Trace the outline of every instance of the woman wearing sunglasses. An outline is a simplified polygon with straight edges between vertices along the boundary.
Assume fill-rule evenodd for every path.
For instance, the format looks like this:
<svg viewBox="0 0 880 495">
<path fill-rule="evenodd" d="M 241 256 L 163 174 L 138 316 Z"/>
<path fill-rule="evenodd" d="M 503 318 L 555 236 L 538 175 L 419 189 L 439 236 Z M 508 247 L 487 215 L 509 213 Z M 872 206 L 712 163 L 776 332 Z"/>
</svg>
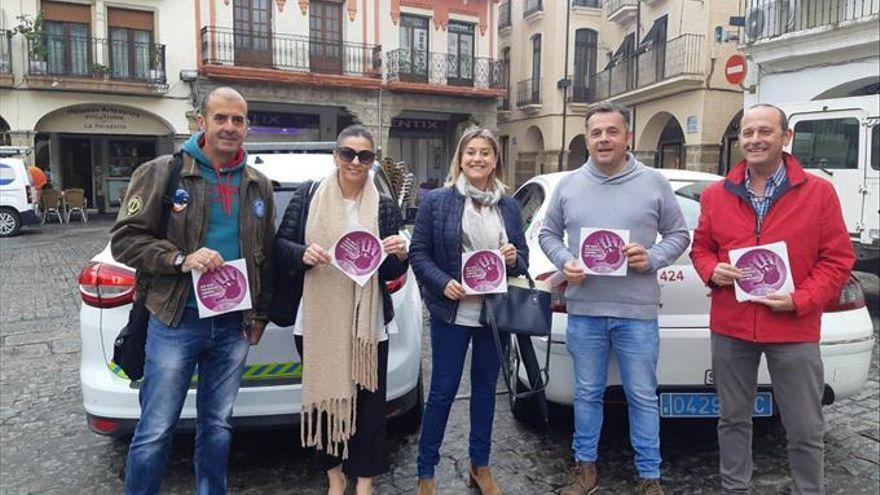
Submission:
<svg viewBox="0 0 880 495">
<path fill-rule="evenodd" d="M 435 494 L 434 474 L 451 406 L 459 386 L 467 350 L 471 346 L 471 380 L 469 452 L 471 484 L 477 486 L 483 495 L 498 495 L 502 493 L 491 476 L 489 461 L 496 386 L 500 363 L 491 331 L 479 322 L 483 297 L 467 295 L 460 279 L 462 253 L 481 250 L 500 250 L 506 264 L 507 275 L 523 275 L 527 271 L 528 250 L 523 233 L 520 209 L 515 201 L 505 193 L 505 187 L 501 181 L 501 158 L 498 142 L 489 130 L 473 128 L 462 136 L 451 164 L 448 181 L 444 187 L 428 193 L 422 200 L 417 215 L 411 246 L 411 263 L 431 317 L 432 374 L 429 394 L 423 417 L 418 458 L 418 495 Z"/>
<path fill-rule="evenodd" d="M 400 214 L 393 200 L 380 195 L 369 174 L 375 159 L 373 136 L 362 126 L 351 126 L 340 132 L 334 154 L 336 171 L 318 184 L 306 182 L 292 196 L 275 239 L 273 257 L 285 276 L 302 278 L 301 296 L 294 326 L 296 346 L 303 359 L 301 440 L 304 446 L 316 448 L 315 464 L 328 475 L 330 495 L 343 495 L 350 479 L 356 479 L 356 495 L 372 494 L 372 478 L 387 471 L 389 466 L 385 416 L 386 374 L 388 355 L 387 326 L 394 317 L 392 300 L 384 282 L 403 276 L 408 268 L 406 242 L 398 234 L 401 222 Z M 381 247 L 388 256 L 362 287 L 331 264 L 330 250 L 339 238 L 350 230 L 366 230 L 381 240 Z M 380 255 L 366 242 L 357 242 L 348 247 L 365 253 L 354 253 L 356 265 L 360 254 L 368 257 Z"/>
</svg>

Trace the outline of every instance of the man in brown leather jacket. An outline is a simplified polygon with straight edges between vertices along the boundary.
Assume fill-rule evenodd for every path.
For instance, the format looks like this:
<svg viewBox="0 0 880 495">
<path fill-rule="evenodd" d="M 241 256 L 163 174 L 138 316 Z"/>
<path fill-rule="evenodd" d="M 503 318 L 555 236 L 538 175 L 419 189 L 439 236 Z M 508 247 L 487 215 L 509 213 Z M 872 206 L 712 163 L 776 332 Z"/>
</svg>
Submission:
<svg viewBox="0 0 880 495">
<path fill-rule="evenodd" d="M 144 374 L 140 390 L 141 416 L 132 439 L 126 467 L 125 493 L 130 494 L 158 493 L 173 432 L 198 364 L 197 419 L 195 462 L 198 493 L 225 493 L 232 412 L 249 346 L 257 344 L 265 327 L 270 297 L 270 253 L 274 235 L 274 203 L 271 183 L 266 177 L 246 164 L 246 154 L 241 147 L 247 133 L 247 103 L 237 91 L 221 86 L 206 96 L 199 119 L 200 131 L 183 145 L 179 178 L 170 206 L 163 202 L 166 185 L 177 160 L 170 156 L 160 157 L 139 167 L 133 176 L 116 224 L 111 229 L 111 249 L 115 259 L 137 269 L 137 292 L 150 312 Z M 252 305 L 251 310 L 230 312 L 200 319 L 190 271 L 213 272 L 229 261 L 244 258 Z M 165 207 L 170 209 L 166 238 L 162 238 L 160 225 Z"/>
</svg>

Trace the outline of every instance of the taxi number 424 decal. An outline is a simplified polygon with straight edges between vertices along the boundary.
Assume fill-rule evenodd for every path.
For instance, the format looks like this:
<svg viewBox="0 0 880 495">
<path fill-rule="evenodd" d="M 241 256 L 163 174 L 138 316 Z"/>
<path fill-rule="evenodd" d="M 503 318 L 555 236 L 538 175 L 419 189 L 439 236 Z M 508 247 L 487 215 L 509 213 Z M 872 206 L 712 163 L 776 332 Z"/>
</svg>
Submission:
<svg viewBox="0 0 880 495">
<path fill-rule="evenodd" d="M 658 277 L 661 282 L 677 282 L 684 281 L 683 271 L 681 270 L 667 269 L 669 270 L 661 270 Z"/>
</svg>

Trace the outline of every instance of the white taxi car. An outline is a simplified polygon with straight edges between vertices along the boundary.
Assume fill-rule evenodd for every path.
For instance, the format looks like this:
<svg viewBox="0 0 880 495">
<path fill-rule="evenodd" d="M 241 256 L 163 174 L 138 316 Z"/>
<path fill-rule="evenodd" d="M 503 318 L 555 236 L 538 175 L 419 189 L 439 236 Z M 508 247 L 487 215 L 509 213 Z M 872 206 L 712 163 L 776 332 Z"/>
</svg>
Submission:
<svg viewBox="0 0 880 495">
<path fill-rule="evenodd" d="M 661 307 L 659 313 L 660 348 L 658 375 L 661 418 L 718 417 L 719 405 L 714 390 L 710 356 L 709 321 L 710 293 L 692 266 L 688 250 L 670 267 L 659 270 L 657 276 L 661 289 Z M 822 319 L 820 348 L 825 372 L 824 405 L 857 394 L 864 385 L 868 374 L 874 342 L 872 323 L 859 282 L 852 276 L 842 289 L 839 298 L 826 307 Z M 537 240 L 550 198 L 557 184 L 569 171 L 537 176 L 525 183 L 514 195 L 522 211 L 525 233 L 530 251 L 530 273 L 537 280 L 547 281 L 557 270 L 543 253 Z M 539 362 L 543 363 L 546 350 L 550 344 L 550 377 L 545 390 L 547 399 L 553 403 L 572 404 L 574 388 L 572 362 L 565 347 L 567 318 L 563 286 L 553 289 L 553 314 L 551 338 L 532 338 Z M 717 175 L 681 170 L 660 170 L 671 183 L 690 231 L 696 227 L 699 215 L 699 195 L 706 186 L 723 178 Z M 762 359 L 759 375 L 759 390 L 754 412 L 755 416 L 770 416 L 776 413 L 772 399 L 772 388 L 766 362 Z M 613 352 L 609 362 L 606 403 L 620 403 L 625 400 Z M 512 354 L 511 373 L 518 377 L 517 387 L 523 389 L 529 381 L 517 354 Z M 530 406 L 529 402 L 511 400 L 514 415 L 521 416 Z"/>
<path fill-rule="evenodd" d="M 133 294 L 134 270 L 113 260 L 109 245 L 89 261 L 79 274 L 79 285 L 82 301 L 80 316 L 82 350 L 80 372 L 84 407 L 90 429 L 99 434 L 118 436 L 131 433 L 140 415 L 138 396 L 139 383 L 130 381 L 119 367 L 112 362 L 114 340 L 127 321 Z M 244 368 L 242 385 L 234 407 L 233 424 L 236 428 L 281 426 L 298 423 L 301 409 L 301 360 L 295 348 L 292 328 L 281 328 L 270 323 L 258 345 L 251 348 Z M 423 402 L 423 388 L 421 374 L 421 349 L 422 305 L 415 277 L 410 269 L 402 278 L 387 283 L 394 303 L 396 332 L 390 332 L 387 384 L 387 414 L 389 418 L 400 417 L 409 426 L 418 426 Z M 330 174 L 334 168 L 332 154 L 249 153 L 248 161 L 274 182 L 277 227 L 296 185 L 306 180 L 318 180 Z M 195 388 L 191 386 L 182 411 L 179 428 L 193 429 L 196 415 Z M 381 193 L 391 195 L 389 181 L 378 165 L 374 165 L 373 178 Z M 400 234 L 409 239 L 408 231 L 402 230 Z"/>
</svg>

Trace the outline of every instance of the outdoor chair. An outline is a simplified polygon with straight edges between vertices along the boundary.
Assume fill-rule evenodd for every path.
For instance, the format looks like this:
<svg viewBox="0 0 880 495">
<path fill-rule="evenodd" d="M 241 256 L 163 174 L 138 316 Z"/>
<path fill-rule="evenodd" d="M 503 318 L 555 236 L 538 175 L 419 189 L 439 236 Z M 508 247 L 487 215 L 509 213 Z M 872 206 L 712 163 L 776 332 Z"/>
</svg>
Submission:
<svg viewBox="0 0 880 495">
<path fill-rule="evenodd" d="M 42 223 L 45 224 L 51 214 L 57 217 L 59 224 L 64 223 L 64 219 L 62 214 L 61 199 L 61 193 L 55 189 L 48 188 L 40 191 L 40 198 L 39 202 L 42 215 Z"/>
<path fill-rule="evenodd" d="M 88 222 L 86 207 L 87 209 L 87 200 L 85 196 L 85 190 L 75 188 L 65 190 L 63 194 L 66 205 L 66 220 L 69 224 L 72 213 L 77 213 L 84 224 Z"/>
</svg>

